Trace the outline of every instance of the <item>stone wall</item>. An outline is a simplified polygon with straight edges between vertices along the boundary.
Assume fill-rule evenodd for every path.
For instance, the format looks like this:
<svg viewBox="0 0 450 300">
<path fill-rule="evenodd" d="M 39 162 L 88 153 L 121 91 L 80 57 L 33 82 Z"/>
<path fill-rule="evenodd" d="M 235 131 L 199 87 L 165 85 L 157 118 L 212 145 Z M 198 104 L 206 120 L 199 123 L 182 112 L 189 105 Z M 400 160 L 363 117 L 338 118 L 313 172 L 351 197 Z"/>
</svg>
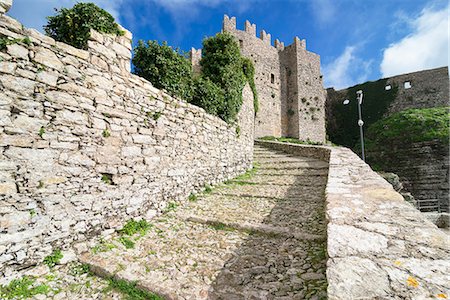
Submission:
<svg viewBox="0 0 450 300">
<path fill-rule="evenodd" d="M 384 153 L 368 153 L 367 158 L 370 163 L 375 165 L 390 166 L 383 171 L 394 172 L 400 176 L 406 191 L 411 192 L 415 198 L 426 206 L 425 210 L 429 210 L 432 205 L 434 211 L 448 211 L 449 202 L 448 147 L 441 143 L 435 142 L 407 145 L 400 141 L 390 149 L 385 149 Z M 375 82 L 367 82 L 361 85 L 365 96 L 362 108 L 363 118 L 366 124 L 371 124 L 394 113 L 411 108 L 429 108 L 450 106 L 448 67 L 434 69 L 405 74 L 379 80 Z M 354 99 L 355 95 L 347 95 L 350 88 L 337 91 L 328 88 L 327 101 L 327 116 L 328 128 L 330 137 L 336 137 L 331 141 L 340 144 L 347 140 L 349 136 L 358 137 L 356 122 L 357 116 L 356 112 L 346 118 L 337 116 L 343 112 L 342 101 L 347 98 Z M 379 103 L 386 102 L 385 106 L 374 106 L 375 101 Z M 356 109 L 356 105 L 354 101 L 349 105 Z"/>
<path fill-rule="evenodd" d="M 130 73 L 131 35 L 128 31 L 121 38 L 92 32 L 87 51 L 77 49 L 49 38 L 32 29 L 27 29 L 14 19 L 0 14 L 0 36 L 10 38 L 13 42 L 0 52 L 0 278 L 7 278 L 16 272 L 39 262 L 55 248 L 65 248 L 105 229 L 120 227 L 128 219 L 139 216 L 150 218 L 165 209 L 169 202 L 182 201 L 192 192 L 201 190 L 205 185 L 220 182 L 244 172 L 252 164 L 254 116 L 252 92 L 247 85 L 244 90 L 244 102 L 238 117 L 238 125 L 229 125 L 220 119 L 208 114 L 202 109 L 170 96 L 154 87 L 147 81 Z"/>
<path fill-rule="evenodd" d="M 450 241 L 445 233 L 439 229 L 417 210 L 403 199 L 401 195 L 394 191 L 391 185 L 376 173 L 355 154 L 350 149 L 339 147 L 330 147 L 308 146 L 267 141 L 260 141 L 256 143 L 297 155 L 329 160 L 329 170 L 326 190 L 327 242 L 328 259 L 327 264 L 328 299 L 426 299 L 447 298 L 450 292 L 448 276 L 450 272 Z"/>
<path fill-rule="evenodd" d="M 443 67 L 439 68 L 426 70 L 385 78 L 385 86 L 379 88 L 390 89 L 397 88 L 397 93 L 395 99 L 390 103 L 384 116 L 385 117 L 397 112 L 412 108 L 428 108 L 449 106 L 450 102 L 449 85 L 450 85 L 448 67 Z M 336 101 L 341 102 L 347 98 L 347 89 L 335 91 L 333 88 L 329 88 L 327 98 L 327 108 L 331 107 L 331 103 Z M 327 117 L 332 118 L 333 113 L 331 110 Z M 405 85 L 409 82 L 410 87 L 406 89 Z M 372 91 L 375 92 L 383 92 L 381 91 Z"/>
<path fill-rule="evenodd" d="M 256 38 L 256 25 L 246 21 L 244 31 L 236 29 L 236 19 L 225 16 L 223 23 L 223 31 L 228 32 L 235 36 L 240 46 L 242 55 L 249 58 L 254 63 L 255 69 L 255 83 L 259 100 L 259 110 L 255 120 L 255 137 L 270 136 L 281 136 L 281 88 L 280 63 L 277 49 L 271 45 L 270 36 L 261 33 L 261 38 Z"/>
<path fill-rule="evenodd" d="M 449 79 L 448 66 L 439 68 L 404 74 L 388 78 L 387 85 L 398 86 L 398 90 L 396 100 L 388 107 L 388 115 L 408 109 L 413 108 L 427 108 L 448 106 L 450 105 L 449 92 Z M 405 88 L 406 82 L 410 82 L 411 88 Z"/>
<path fill-rule="evenodd" d="M 428 211 L 449 212 L 449 194 L 450 190 L 449 165 L 450 165 L 448 144 L 446 145 L 439 141 L 418 142 L 409 144 L 406 148 L 404 142 L 399 140 L 397 144 L 389 145 L 389 149 L 384 149 L 387 151 L 373 152 L 368 153 L 368 158 L 370 162 L 382 162 L 383 170 L 398 173 L 405 190 L 411 193 L 417 202 L 418 208 L 422 211 Z M 395 150 L 395 154 L 391 153 Z"/>
</svg>

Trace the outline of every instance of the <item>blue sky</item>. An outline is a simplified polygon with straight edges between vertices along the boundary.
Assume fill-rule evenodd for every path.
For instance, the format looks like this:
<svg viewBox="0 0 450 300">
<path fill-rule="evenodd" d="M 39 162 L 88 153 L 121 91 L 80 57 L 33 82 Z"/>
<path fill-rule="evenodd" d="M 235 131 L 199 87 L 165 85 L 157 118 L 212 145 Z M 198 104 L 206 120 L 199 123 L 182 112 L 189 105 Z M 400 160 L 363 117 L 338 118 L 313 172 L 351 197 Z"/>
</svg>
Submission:
<svg viewBox="0 0 450 300">
<path fill-rule="evenodd" d="M 320 55 L 325 87 L 343 88 L 366 81 L 399 74 L 448 65 L 449 57 L 448 45 L 449 37 L 449 2 L 444 0 L 246 0 L 94 0 L 89 2 L 93 2 L 113 14 L 118 22 L 133 33 L 134 44 L 140 39 L 166 41 L 172 46 L 187 50 L 192 47 L 199 48 L 204 37 L 213 35 L 221 30 L 223 14 L 237 17 L 237 27 L 243 30 L 245 19 L 257 24 L 257 32 L 263 29 L 272 34 L 272 43 L 277 37 L 287 45 L 292 43 L 294 36 L 307 39 L 307 49 Z M 53 7 L 70 7 L 81 0 L 14 0 L 13 7 L 9 14 L 20 21 L 27 27 L 32 27 L 42 31 L 42 27 L 46 22 L 45 17 L 54 14 Z"/>
</svg>

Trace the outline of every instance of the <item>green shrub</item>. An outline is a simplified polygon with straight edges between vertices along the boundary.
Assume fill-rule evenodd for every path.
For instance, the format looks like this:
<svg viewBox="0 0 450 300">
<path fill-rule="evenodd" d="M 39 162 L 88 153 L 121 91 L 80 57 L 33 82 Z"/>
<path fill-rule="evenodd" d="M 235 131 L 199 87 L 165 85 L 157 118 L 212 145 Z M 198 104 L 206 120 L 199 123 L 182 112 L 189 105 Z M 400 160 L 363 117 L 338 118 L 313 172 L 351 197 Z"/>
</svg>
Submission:
<svg viewBox="0 0 450 300">
<path fill-rule="evenodd" d="M 160 46 L 157 41 L 149 41 L 146 43 L 139 41 L 138 45 L 134 50 L 134 56 L 132 60 L 134 67 L 134 73 L 148 80 L 157 88 L 162 89 L 166 89 L 171 96 L 176 96 L 184 100 L 189 101 L 192 97 L 192 67 L 190 63 L 182 53 L 178 49 L 174 50 L 164 42 Z"/>
<path fill-rule="evenodd" d="M 136 221 L 133 219 L 131 219 L 127 221 L 127 222 L 119 232 L 119 233 L 131 236 L 138 232 L 143 235 L 151 228 L 151 224 L 149 224 L 146 220 L 142 219 L 143 220 Z"/>
<path fill-rule="evenodd" d="M 48 23 L 44 27 L 46 34 L 58 41 L 64 42 L 80 49 L 87 49 L 87 42 L 90 36 L 90 28 L 102 33 L 123 35 L 123 31 L 120 30 L 118 25 L 109 13 L 92 3 L 77 3 L 70 9 L 65 8 L 59 9 L 55 9 L 57 14 L 54 16 L 47 17 Z"/>
<path fill-rule="evenodd" d="M 243 102 L 242 91 L 247 81 L 244 68 L 249 75 L 251 71 L 248 60 L 243 68 L 243 59 L 240 53 L 240 49 L 234 37 L 228 33 L 220 33 L 213 37 L 207 38 L 203 41 L 203 56 L 200 62 L 202 69 L 203 76 L 210 79 L 214 83 L 222 89 L 225 96 L 224 111 L 219 114 L 219 117 L 228 122 L 234 122 Z"/>
<path fill-rule="evenodd" d="M 225 104 L 225 97 L 222 89 L 213 82 L 208 78 L 200 77 L 194 78 L 193 91 L 193 97 L 190 102 L 193 104 L 203 108 L 207 112 L 213 115 L 220 116 L 224 114 L 226 109 Z"/>
</svg>

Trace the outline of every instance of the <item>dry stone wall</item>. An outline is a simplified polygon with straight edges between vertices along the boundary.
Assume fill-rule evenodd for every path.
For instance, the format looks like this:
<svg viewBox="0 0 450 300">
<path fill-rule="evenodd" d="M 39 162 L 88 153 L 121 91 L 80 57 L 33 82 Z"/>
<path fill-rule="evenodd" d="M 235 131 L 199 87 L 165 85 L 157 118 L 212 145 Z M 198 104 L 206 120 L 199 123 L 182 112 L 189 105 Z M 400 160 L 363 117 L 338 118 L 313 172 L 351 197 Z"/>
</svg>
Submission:
<svg viewBox="0 0 450 300">
<path fill-rule="evenodd" d="M 186 199 L 191 192 L 199 191 L 207 184 L 213 184 L 233 177 L 245 171 L 252 164 L 254 115 L 252 93 L 247 85 L 244 90 L 244 103 L 238 117 L 238 125 L 229 125 L 220 119 L 208 114 L 202 109 L 170 96 L 154 87 L 147 81 L 130 73 L 131 33 L 118 37 L 92 32 L 87 51 L 77 49 L 49 38 L 32 29 L 25 29 L 18 21 L 0 14 L 0 37 L 12 39 L 10 44 L 0 52 L 0 277 L 4 279 L 14 275 L 19 270 L 39 262 L 55 248 L 65 248 L 103 230 L 118 228 L 128 219 L 138 216 L 150 218 L 165 209 L 169 202 Z"/>
</svg>

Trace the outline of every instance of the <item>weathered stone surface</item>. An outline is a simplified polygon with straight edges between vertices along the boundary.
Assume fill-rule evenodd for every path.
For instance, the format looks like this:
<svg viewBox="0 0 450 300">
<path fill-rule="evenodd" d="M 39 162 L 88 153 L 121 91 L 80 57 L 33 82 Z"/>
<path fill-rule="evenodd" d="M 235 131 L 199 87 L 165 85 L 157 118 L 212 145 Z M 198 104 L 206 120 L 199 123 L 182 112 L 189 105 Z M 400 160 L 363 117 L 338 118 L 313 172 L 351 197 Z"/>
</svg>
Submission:
<svg viewBox="0 0 450 300">
<path fill-rule="evenodd" d="M 258 141 L 257 144 L 261 144 L 293 154 L 313 150 L 309 153 L 316 156 L 329 157 L 330 166 L 326 191 L 327 240 L 328 261 L 327 265 L 328 299 L 431 299 L 448 297 L 450 289 L 448 275 L 450 268 L 450 241 L 447 235 L 430 222 L 416 209 L 404 200 L 402 196 L 394 191 L 391 185 L 374 172 L 349 149 L 337 147 L 315 147 Z"/>
<path fill-rule="evenodd" d="M 12 5 L 13 0 L 0 0 L 0 13 L 2 14 L 8 12 Z"/>
<path fill-rule="evenodd" d="M 310 193 L 308 197 L 290 200 L 270 198 L 260 198 L 258 190 L 270 190 L 279 188 L 276 184 L 272 185 L 255 184 L 251 182 L 252 177 L 246 176 L 244 181 L 239 179 L 229 181 L 226 185 L 215 187 L 213 193 L 203 193 L 195 201 L 177 208 L 169 208 L 169 212 L 152 220 L 153 228 L 144 236 L 139 238 L 134 249 L 126 249 L 118 242 L 119 236 L 113 234 L 108 242 L 111 249 L 95 253 L 87 252 L 82 255 L 81 260 L 92 265 L 93 271 L 102 276 L 113 276 L 130 281 L 137 281 L 137 285 L 145 289 L 158 293 L 171 299 L 230 299 L 230 294 L 237 299 L 269 299 L 286 297 L 282 299 L 300 299 L 306 296 L 314 298 L 326 297 L 325 256 L 324 234 L 325 228 L 323 207 L 325 180 L 315 185 L 316 190 Z M 246 196 L 218 197 L 217 192 L 223 190 L 239 190 L 247 187 L 254 187 L 258 189 L 248 190 Z M 299 177 L 297 184 L 288 185 L 292 190 L 301 189 L 302 185 L 310 183 L 309 177 Z M 312 163 L 308 168 L 315 166 L 322 168 L 322 164 L 312 159 L 305 159 Z M 254 159 L 261 164 L 261 169 L 270 162 L 260 161 L 257 153 Z M 263 175 L 267 177 L 277 177 L 277 175 Z M 286 191 L 286 183 L 280 189 Z M 105 247 L 100 244 L 93 249 Z M 266 153 L 276 154 L 272 150 Z M 284 166 L 289 169 L 289 162 Z M 292 167 L 297 165 L 294 160 Z"/>
<path fill-rule="evenodd" d="M 64 66 L 62 62 L 58 58 L 54 52 L 48 49 L 44 48 L 40 48 L 36 53 L 33 60 L 43 65 L 54 69 L 57 71 L 62 71 L 63 66 Z"/>
</svg>

